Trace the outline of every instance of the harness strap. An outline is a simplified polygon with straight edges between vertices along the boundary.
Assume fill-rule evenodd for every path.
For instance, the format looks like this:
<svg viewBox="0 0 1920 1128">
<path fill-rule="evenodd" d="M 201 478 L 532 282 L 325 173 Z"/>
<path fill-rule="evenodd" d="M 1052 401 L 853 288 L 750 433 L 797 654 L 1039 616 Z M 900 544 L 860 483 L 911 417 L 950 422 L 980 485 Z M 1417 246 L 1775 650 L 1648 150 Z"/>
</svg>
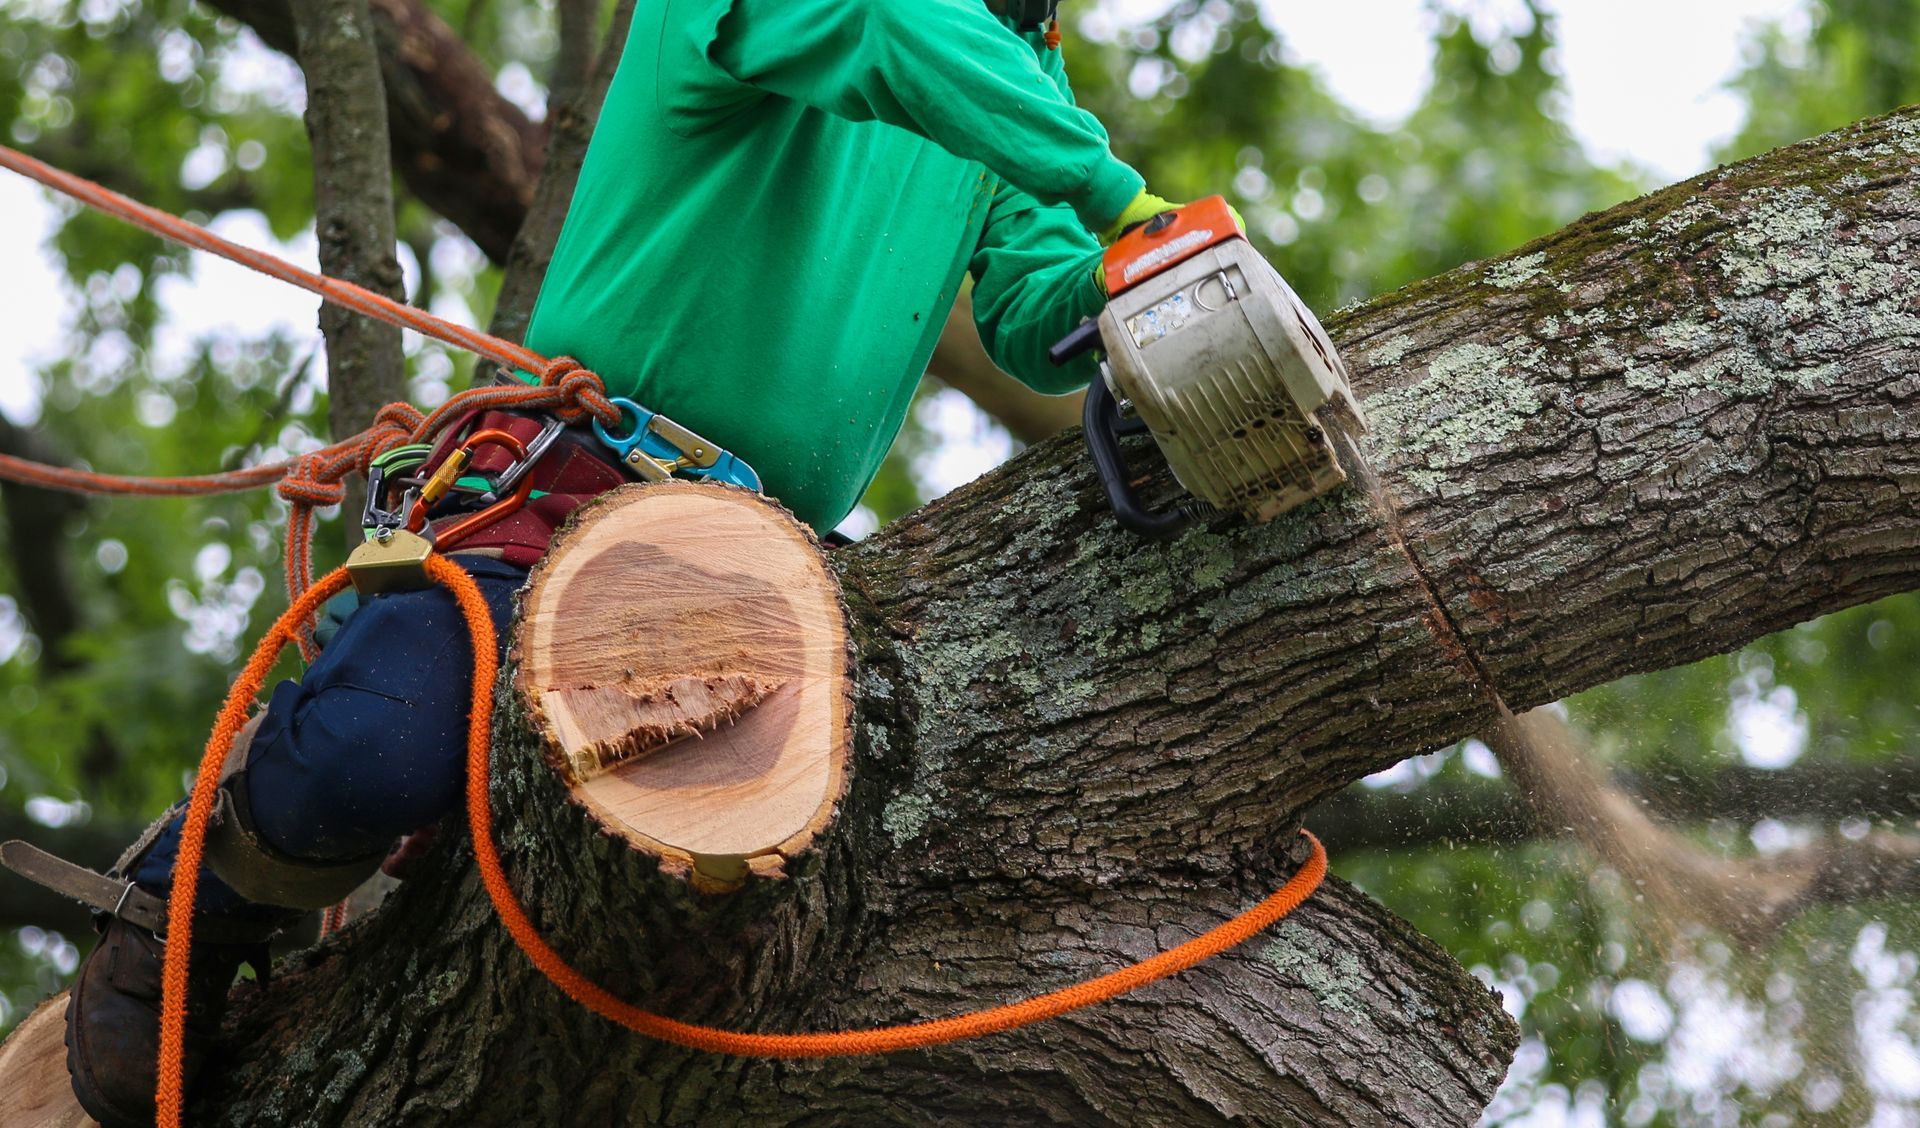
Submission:
<svg viewBox="0 0 1920 1128">
<path fill-rule="evenodd" d="M 521 567 L 530 567 L 546 554 L 554 533 L 576 509 L 594 496 L 632 480 L 610 456 L 608 450 L 583 429 L 568 428 L 529 472 L 537 495 L 520 508 L 459 540 L 455 552 L 481 551 Z M 480 411 L 450 429 L 424 465 L 435 467 L 469 434 L 486 429 L 502 430 L 529 444 L 542 428 L 543 418 L 525 411 Z M 489 445 L 477 450 L 467 472 L 491 476 L 503 472 L 513 459 L 503 447 Z M 436 532 L 463 519 L 458 516 L 439 516 L 431 523 Z"/>
<path fill-rule="evenodd" d="M 133 881 L 110 877 L 58 857 L 23 841 L 13 840 L 0 845 L 0 865 L 33 882 L 109 916 L 118 917 L 164 938 L 168 925 L 168 902 L 139 888 Z M 193 923 L 194 940 L 224 945 L 260 944 L 280 929 L 269 925 L 243 923 L 216 917 L 202 917 Z"/>
</svg>

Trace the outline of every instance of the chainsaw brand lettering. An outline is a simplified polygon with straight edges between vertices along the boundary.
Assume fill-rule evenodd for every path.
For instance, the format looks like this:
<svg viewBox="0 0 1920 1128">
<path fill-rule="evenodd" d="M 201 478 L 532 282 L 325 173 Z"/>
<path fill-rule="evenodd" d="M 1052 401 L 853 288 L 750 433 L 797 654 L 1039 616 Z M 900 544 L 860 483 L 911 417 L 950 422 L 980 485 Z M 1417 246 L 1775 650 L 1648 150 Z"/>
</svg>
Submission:
<svg viewBox="0 0 1920 1128">
<path fill-rule="evenodd" d="M 1148 252 L 1126 265 L 1123 274 L 1124 281 L 1129 285 L 1142 275 L 1152 272 L 1167 262 L 1178 259 L 1191 250 L 1206 245 L 1215 239 L 1213 229 L 1208 228 L 1190 232 Z"/>
</svg>

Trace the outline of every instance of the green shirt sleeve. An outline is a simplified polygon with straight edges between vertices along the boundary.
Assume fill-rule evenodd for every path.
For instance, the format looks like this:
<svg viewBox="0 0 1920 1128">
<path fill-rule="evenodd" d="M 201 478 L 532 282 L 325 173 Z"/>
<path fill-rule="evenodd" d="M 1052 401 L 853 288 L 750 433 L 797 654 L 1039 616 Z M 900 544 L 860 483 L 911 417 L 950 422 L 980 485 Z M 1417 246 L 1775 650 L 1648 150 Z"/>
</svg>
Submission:
<svg viewBox="0 0 1920 1128">
<path fill-rule="evenodd" d="M 910 130 L 963 159 L 972 160 L 1039 201 L 1068 204 L 1086 229 L 1100 231 L 1122 212 L 1144 186 L 1139 174 L 1111 154 L 1107 133 L 1095 117 L 1076 106 L 1040 63 L 1034 48 L 989 11 L 981 0 L 672 0 L 709 6 L 690 27 L 695 42 L 662 43 L 662 75 L 674 74 L 667 52 L 693 46 L 714 75 L 699 75 L 690 56 L 684 85 L 660 93 L 672 117 L 729 116 L 770 92 L 854 121 L 878 121 Z"/>
<path fill-rule="evenodd" d="M 1083 356 L 1067 366 L 1053 366 L 1046 351 L 1086 318 L 1097 315 L 1107 300 L 1095 276 L 1101 260 L 1101 247 L 1065 207 L 1044 205 L 1003 181 L 996 193 L 969 267 L 974 280 L 973 311 L 982 344 L 995 364 L 1031 388 L 1045 394 L 1066 394 L 1084 387 L 1098 370 L 1092 356 Z"/>
</svg>

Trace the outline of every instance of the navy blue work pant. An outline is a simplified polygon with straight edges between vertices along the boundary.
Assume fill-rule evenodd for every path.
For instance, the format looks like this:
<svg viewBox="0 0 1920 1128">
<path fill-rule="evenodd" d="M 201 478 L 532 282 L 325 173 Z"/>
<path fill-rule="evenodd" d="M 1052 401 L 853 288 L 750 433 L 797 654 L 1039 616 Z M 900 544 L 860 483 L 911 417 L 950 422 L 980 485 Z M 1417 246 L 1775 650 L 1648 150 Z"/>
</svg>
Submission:
<svg viewBox="0 0 1920 1128">
<path fill-rule="evenodd" d="M 347 618 L 302 679 L 278 684 L 248 752 L 245 785 L 258 832 L 268 844 L 294 858 L 340 862 L 383 851 L 400 836 L 433 823 L 457 807 L 463 797 L 473 655 L 464 618 L 449 591 L 437 588 L 375 596 Z M 504 649 L 515 593 L 527 576 L 526 569 L 480 556 L 450 556 L 473 576 L 487 601 Z M 151 892 L 163 893 L 170 887 L 184 812 L 183 804 L 132 875 Z M 217 914 L 247 913 L 247 903 L 216 877 L 204 871 L 199 895 L 201 911 Z"/>
</svg>

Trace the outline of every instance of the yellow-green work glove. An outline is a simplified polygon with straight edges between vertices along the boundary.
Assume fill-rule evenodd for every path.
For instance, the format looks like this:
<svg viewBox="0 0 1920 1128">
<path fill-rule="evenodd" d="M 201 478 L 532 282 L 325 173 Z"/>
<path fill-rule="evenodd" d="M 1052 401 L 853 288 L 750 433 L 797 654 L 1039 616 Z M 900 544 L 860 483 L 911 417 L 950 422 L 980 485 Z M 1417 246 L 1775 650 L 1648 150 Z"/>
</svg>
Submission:
<svg viewBox="0 0 1920 1128">
<path fill-rule="evenodd" d="M 1128 228 L 1163 212 L 1176 209 L 1178 205 L 1143 189 L 1109 226 L 1098 235 L 1102 246 L 1110 245 Z"/>
<path fill-rule="evenodd" d="M 1098 234 L 1102 246 L 1110 245 L 1129 227 L 1147 220 L 1163 212 L 1174 210 L 1181 206 L 1143 189 L 1108 228 Z M 1246 223 L 1238 210 L 1229 204 L 1229 210 L 1242 232 L 1246 232 Z"/>
</svg>

